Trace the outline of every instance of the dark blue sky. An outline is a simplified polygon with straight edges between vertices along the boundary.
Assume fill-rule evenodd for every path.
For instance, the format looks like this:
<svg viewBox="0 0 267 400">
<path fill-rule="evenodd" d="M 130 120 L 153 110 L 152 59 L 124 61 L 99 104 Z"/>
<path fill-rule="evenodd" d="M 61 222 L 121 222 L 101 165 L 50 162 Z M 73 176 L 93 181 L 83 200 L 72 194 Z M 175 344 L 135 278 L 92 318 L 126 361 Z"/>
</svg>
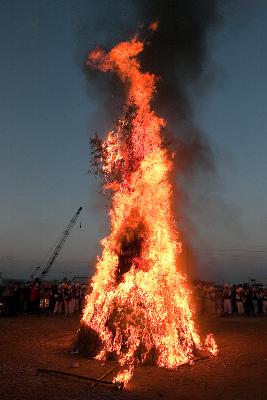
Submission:
<svg viewBox="0 0 267 400">
<path fill-rule="evenodd" d="M 0 43 L 1 53 L 0 76 L 1 85 L 0 106 L 0 134 L 1 138 L 0 157 L 1 208 L 0 219 L 0 269 L 4 276 L 29 276 L 37 262 L 43 259 L 79 206 L 85 207 L 81 216 L 82 228 L 75 226 L 50 276 L 77 275 L 87 274 L 89 264 L 92 272 L 99 242 L 106 230 L 104 201 L 96 193 L 95 177 L 87 174 L 89 159 L 88 135 L 109 125 L 109 116 L 99 112 L 102 99 L 98 98 L 93 85 L 87 82 L 82 70 L 82 62 L 86 52 L 99 44 L 110 45 L 124 38 L 124 33 L 134 30 L 142 22 L 130 2 L 120 1 L 78 1 L 2 1 L 0 3 Z M 262 0 L 252 1 L 220 1 L 221 24 L 208 35 L 210 67 L 204 72 L 201 86 L 190 88 L 196 124 L 206 133 L 213 149 L 217 170 L 213 175 L 200 173 L 187 185 L 191 201 L 187 212 L 192 222 L 191 237 L 200 260 L 199 276 L 220 280 L 246 280 L 251 276 L 267 276 L 267 236 L 267 163 L 266 159 L 267 95 L 267 3 Z"/>
</svg>

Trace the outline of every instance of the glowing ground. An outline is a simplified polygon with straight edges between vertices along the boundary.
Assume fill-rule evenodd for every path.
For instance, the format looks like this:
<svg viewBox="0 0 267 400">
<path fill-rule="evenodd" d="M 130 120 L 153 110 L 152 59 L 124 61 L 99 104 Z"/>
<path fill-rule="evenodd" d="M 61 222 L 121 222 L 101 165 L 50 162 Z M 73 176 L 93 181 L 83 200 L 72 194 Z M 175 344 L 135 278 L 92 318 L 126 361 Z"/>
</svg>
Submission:
<svg viewBox="0 0 267 400">
<path fill-rule="evenodd" d="M 148 366 L 137 368 L 131 381 L 126 391 L 118 391 L 112 387 L 100 385 L 90 390 L 90 382 L 80 380 L 73 378 L 36 374 L 36 368 L 56 369 L 67 372 L 98 378 L 113 365 L 112 363 L 104 364 L 98 361 L 86 359 L 80 356 L 70 356 L 69 351 L 74 336 L 79 324 L 78 317 L 69 318 L 61 317 L 30 317 L 25 316 L 14 318 L 0 318 L 0 400 L 15 399 L 26 400 L 48 400 L 122 399 L 157 399 L 207 400 L 211 399 L 244 400 L 262 400 L 267 398 L 267 336 L 267 317 L 248 318 L 244 317 L 216 318 L 202 321 L 203 329 L 212 330 L 215 334 L 221 351 L 218 357 L 206 359 L 198 362 L 192 366 L 184 366 L 175 371 L 168 371 L 164 369 Z"/>
</svg>

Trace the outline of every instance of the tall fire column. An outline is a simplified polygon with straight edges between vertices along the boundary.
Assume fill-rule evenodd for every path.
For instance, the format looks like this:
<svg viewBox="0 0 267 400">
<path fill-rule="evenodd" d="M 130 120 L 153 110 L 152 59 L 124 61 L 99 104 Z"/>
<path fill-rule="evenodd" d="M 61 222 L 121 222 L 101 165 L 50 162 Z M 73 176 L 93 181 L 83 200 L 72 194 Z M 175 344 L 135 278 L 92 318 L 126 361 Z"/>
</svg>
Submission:
<svg viewBox="0 0 267 400">
<path fill-rule="evenodd" d="M 94 151 L 96 166 L 100 165 L 105 189 L 112 192 L 112 204 L 109 214 L 111 221 L 111 233 L 102 240 L 103 252 L 102 257 L 98 259 L 95 275 L 92 280 L 92 292 L 87 296 L 82 321 L 98 339 L 97 358 L 103 360 L 110 357 L 117 359 L 122 368 L 114 380 L 124 384 L 130 380 L 135 366 L 148 360 L 156 365 L 174 368 L 193 359 L 195 349 L 203 349 L 202 343 L 194 322 L 194 309 L 191 298 L 191 293 L 185 276 L 179 269 L 180 256 L 182 247 L 176 227 L 172 210 L 172 188 L 169 176 L 173 166 L 161 138 L 161 130 L 167 122 L 159 117 L 151 107 L 151 101 L 156 91 L 156 76 L 148 72 L 142 72 L 138 56 L 143 51 L 144 43 L 135 36 L 131 41 L 120 43 L 107 53 L 98 48 L 89 54 L 87 65 L 105 72 L 109 71 L 118 75 L 127 90 L 127 103 L 125 115 L 119 119 L 117 125 L 107 134 L 107 139 L 103 142 L 96 138 Z M 216 354 L 216 345 L 212 335 L 208 335 L 205 342 L 209 351 Z"/>
</svg>

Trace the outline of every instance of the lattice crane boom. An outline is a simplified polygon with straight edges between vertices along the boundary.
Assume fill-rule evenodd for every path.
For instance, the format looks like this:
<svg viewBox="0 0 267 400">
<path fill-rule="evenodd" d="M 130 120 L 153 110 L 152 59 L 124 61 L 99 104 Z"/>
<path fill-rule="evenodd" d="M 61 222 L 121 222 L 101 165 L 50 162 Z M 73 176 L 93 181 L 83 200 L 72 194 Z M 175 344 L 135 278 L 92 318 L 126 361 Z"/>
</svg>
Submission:
<svg viewBox="0 0 267 400">
<path fill-rule="evenodd" d="M 71 219 L 69 223 L 65 229 L 64 230 L 56 246 L 46 262 L 44 267 L 39 277 L 41 279 L 42 279 L 47 275 L 56 259 L 58 256 L 62 248 L 66 241 L 66 240 L 75 224 L 82 210 L 82 207 L 79 207 L 79 208 Z M 36 272 L 32 275 L 32 279 L 35 274 L 40 268 L 40 266 L 38 266 L 35 271 Z"/>
</svg>

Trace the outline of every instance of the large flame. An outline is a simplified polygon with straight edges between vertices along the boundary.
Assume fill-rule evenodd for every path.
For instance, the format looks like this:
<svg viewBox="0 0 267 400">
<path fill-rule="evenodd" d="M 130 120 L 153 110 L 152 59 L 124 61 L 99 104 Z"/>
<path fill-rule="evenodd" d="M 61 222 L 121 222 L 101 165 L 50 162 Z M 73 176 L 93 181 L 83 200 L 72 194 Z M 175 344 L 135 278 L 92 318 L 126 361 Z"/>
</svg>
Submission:
<svg viewBox="0 0 267 400">
<path fill-rule="evenodd" d="M 111 353 L 115 355 L 122 369 L 114 380 L 125 384 L 130 380 L 135 366 L 149 358 L 159 366 L 174 368 L 180 364 L 192 360 L 194 348 L 201 349 L 201 341 L 195 327 L 191 297 L 185 275 L 179 271 L 179 261 L 182 246 L 178 238 L 171 206 L 172 189 L 169 177 L 172 167 L 172 163 L 163 147 L 160 132 L 165 123 L 152 109 L 150 104 L 156 89 L 156 77 L 150 73 L 142 72 L 137 56 L 143 51 L 144 44 L 136 36 L 133 40 L 119 44 L 107 53 L 98 48 L 89 54 L 87 64 L 102 71 L 114 71 L 126 85 L 128 93 L 128 110 L 132 110 L 130 121 L 126 118 L 120 120 L 115 130 L 110 132 L 103 146 L 107 155 L 103 167 L 103 172 L 108 175 L 115 170 L 119 171 L 120 179 L 109 180 L 106 188 L 113 189 L 112 206 L 110 211 L 111 225 L 111 234 L 102 240 L 103 250 L 102 258 L 98 259 L 96 273 L 92 280 L 92 292 L 87 296 L 82 321 L 100 336 L 102 347 L 96 358 L 105 359 Z M 213 339 L 211 335 L 206 341 L 207 346 L 215 355 Z M 130 133 L 130 138 L 124 135 L 126 127 Z"/>
</svg>

